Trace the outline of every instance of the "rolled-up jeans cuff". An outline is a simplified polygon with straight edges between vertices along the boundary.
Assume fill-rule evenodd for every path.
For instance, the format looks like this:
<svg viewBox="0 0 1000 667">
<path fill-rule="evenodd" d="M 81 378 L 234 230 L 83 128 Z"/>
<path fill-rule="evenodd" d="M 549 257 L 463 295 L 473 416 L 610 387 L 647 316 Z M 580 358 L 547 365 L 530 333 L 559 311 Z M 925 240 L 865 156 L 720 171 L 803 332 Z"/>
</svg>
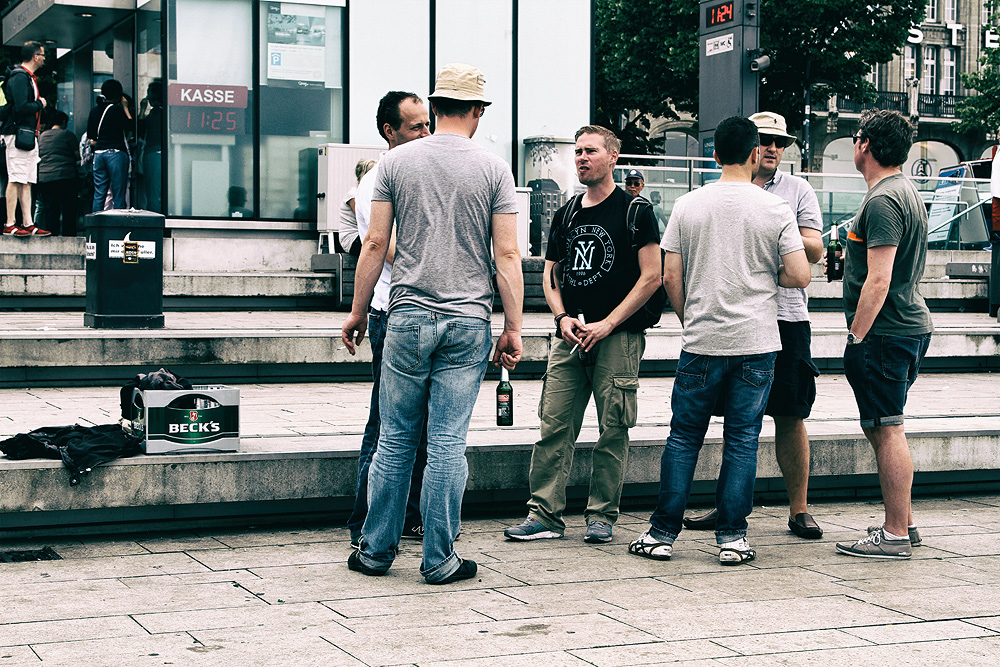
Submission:
<svg viewBox="0 0 1000 667">
<path fill-rule="evenodd" d="M 366 554 L 363 549 L 368 545 L 362 544 L 362 549 L 358 551 L 359 560 L 367 567 L 384 572 L 388 570 L 392 564 L 392 560 L 384 560 L 376 559 Z"/>
<path fill-rule="evenodd" d="M 748 531 L 744 530 L 735 530 L 737 531 L 716 532 L 716 536 L 717 544 L 720 545 L 739 540 L 746 537 Z"/>
<path fill-rule="evenodd" d="M 421 567 L 421 573 L 427 582 L 432 583 L 443 580 L 455 572 L 460 567 L 460 559 L 453 551 L 450 556 L 440 563 L 431 569 L 425 570 Z"/>
<path fill-rule="evenodd" d="M 678 535 L 661 531 L 651 526 L 648 531 L 649 535 L 659 541 L 672 544 L 676 539 Z"/>
</svg>

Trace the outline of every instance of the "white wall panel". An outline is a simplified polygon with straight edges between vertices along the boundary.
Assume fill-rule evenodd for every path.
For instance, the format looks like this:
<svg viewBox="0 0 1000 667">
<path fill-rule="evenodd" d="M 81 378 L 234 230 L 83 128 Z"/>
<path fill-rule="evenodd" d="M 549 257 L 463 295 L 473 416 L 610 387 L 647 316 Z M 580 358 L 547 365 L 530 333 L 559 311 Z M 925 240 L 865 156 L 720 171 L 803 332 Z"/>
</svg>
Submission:
<svg viewBox="0 0 1000 667">
<path fill-rule="evenodd" d="M 401 90 L 414 92 L 424 99 L 429 94 L 430 50 L 429 42 L 430 28 L 429 0 L 360 0 L 349 3 L 350 76 L 349 117 L 349 141 L 353 144 L 385 146 L 385 142 L 378 132 L 375 117 L 379 100 L 388 90 Z"/>
</svg>

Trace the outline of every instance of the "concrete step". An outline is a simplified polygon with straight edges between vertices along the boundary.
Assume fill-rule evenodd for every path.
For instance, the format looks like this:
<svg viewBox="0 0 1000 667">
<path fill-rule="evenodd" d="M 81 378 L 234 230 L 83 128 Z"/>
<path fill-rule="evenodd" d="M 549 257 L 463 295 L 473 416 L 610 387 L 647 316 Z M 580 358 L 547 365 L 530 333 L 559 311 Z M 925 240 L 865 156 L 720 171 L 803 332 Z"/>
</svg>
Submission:
<svg viewBox="0 0 1000 667">
<path fill-rule="evenodd" d="M 176 312 L 166 313 L 166 328 L 150 330 L 103 330 L 84 327 L 82 313 L 0 313 L 0 387 L 33 386 L 59 384 L 119 384 L 139 373 L 165 366 L 180 374 L 207 381 L 252 382 L 363 380 L 370 378 L 370 347 L 362 343 L 355 358 L 350 356 L 340 340 L 340 327 L 347 313 L 319 312 L 270 313 Z M 1000 368 L 1000 324 L 981 313 L 933 313 L 936 330 L 924 366 L 928 370 L 942 369 L 987 370 Z M 663 375 L 672 373 L 681 349 L 681 328 L 673 313 L 665 313 L 658 326 L 648 331 L 642 371 L 646 374 Z M 842 313 L 813 313 L 812 353 L 821 369 L 840 371 L 847 325 Z M 553 336 L 552 319 L 547 314 L 527 313 L 523 329 L 524 356 L 518 371 L 529 378 L 542 376 Z M 499 335 L 503 319 L 498 315 L 493 318 L 494 334 Z"/>
<path fill-rule="evenodd" d="M 371 384 L 237 385 L 241 399 L 241 444 L 239 453 L 142 455 L 97 468 L 71 488 L 61 462 L 48 460 L 12 461 L 1 457 L 0 533 L 35 527 L 295 512 L 328 512 L 348 509 L 353 498 L 361 436 L 367 418 Z M 995 401 L 999 388 L 996 374 L 922 374 L 909 394 L 906 428 L 916 472 L 914 492 L 1000 492 L 1000 414 Z M 515 427 L 499 428 L 494 425 L 494 381 L 483 382 L 469 429 L 467 503 L 493 507 L 520 507 L 527 498 L 527 477 L 532 444 L 538 436 L 537 404 L 542 382 L 514 379 Z M 811 442 L 810 499 L 879 496 L 873 453 L 860 430 L 854 397 L 842 375 L 820 376 L 817 402 L 807 423 Z M 0 439 L 37 428 L 70 423 L 99 424 L 115 422 L 120 414 L 116 388 L 83 387 L 67 389 L 41 388 L 28 391 L 1 389 Z M 637 426 L 631 430 L 631 449 L 626 473 L 625 500 L 649 503 L 657 494 L 662 446 L 669 431 L 671 379 L 643 378 L 640 383 Z M 596 413 L 592 401 L 585 415 L 569 481 L 571 502 L 586 496 L 593 447 L 598 434 Z M 756 494 L 758 502 L 787 503 L 773 452 L 773 422 L 766 418 L 760 446 Z M 722 457 L 721 420 L 713 418 L 696 472 L 693 502 L 709 501 Z"/>
</svg>

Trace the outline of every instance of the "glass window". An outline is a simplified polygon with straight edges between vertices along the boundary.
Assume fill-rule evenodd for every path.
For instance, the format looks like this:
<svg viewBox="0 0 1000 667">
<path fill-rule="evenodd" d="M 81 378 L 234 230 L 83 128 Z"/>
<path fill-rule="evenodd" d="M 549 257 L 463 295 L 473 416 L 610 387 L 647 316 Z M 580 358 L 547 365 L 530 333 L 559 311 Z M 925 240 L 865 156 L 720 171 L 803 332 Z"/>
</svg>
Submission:
<svg viewBox="0 0 1000 667">
<path fill-rule="evenodd" d="M 137 13 L 136 26 L 136 93 L 139 100 L 137 120 L 137 139 L 138 149 L 137 170 L 137 198 L 140 208 L 163 213 L 162 193 L 163 189 L 163 139 L 165 135 L 166 119 L 164 111 L 164 89 L 162 75 L 161 17 L 159 0 L 152 0 L 141 6 Z"/>
<path fill-rule="evenodd" d="M 937 22 L 937 0 L 928 0 L 926 8 L 925 17 L 926 22 Z"/>
<path fill-rule="evenodd" d="M 906 45 L 904 51 L 903 82 L 904 86 L 916 78 L 916 46 L 910 45 Z"/>
<path fill-rule="evenodd" d="M 343 141 L 343 17 L 345 0 L 305 0 L 296 3 L 269 1 L 260 2 L 260 216 L 264 218 L 316 220 L 316 206 L 318 145 Z"/>
<path fill-rule="evenodd" d="M 956 49 L 952 48 L 945 48 L 942 52 L 942 61 L 940 87 L 940 95 L 954 95 L 956 88 Z"/>
<path fill-rule="evenodd" d="M 923 66 L 921 92 L 925 94 L 934 94 L 935 92 L 937 69 L 936 65 L 937 57 L 937 48 L 933 46 L 923 46 Z"/>
<path fill-rule="evenodd" d="M 957 23 L 957 0 L 945 0 L 945 21 L 948 23 Z"/>
<path fill-rule="evenodd" d="M 169 215 L 200 217 L 249 217 L 254 216 L 252 82 L 252 5 L 250 0 L 167 0 L 168 40 L 167 105 L 168 144 L 164 147 L 169 153 L 168 200 L 164 203 Z"/>
</svg>

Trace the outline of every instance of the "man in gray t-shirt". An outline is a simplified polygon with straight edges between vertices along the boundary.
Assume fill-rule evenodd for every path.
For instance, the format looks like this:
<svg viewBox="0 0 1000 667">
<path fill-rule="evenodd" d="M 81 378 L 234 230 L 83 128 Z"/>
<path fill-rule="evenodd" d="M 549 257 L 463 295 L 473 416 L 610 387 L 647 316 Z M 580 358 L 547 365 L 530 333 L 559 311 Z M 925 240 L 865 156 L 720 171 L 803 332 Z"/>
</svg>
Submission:
<svg viewBox="0 0 1000 667">
<path fill-rule="evenodd" d="M 716 496 L 718 515 L 715 530 L 720 563 L 730 565 L 748 562 L 756 557 L 746 538 L 747 522 L 752 506 L 759 433 L 773 375 L 775 353 L 781 346 L 777 325 L 777 288 L 808 286 L 810 271 L 797 225 L 786 201 L 751 184 L 759 166 L 758 128 L 748 119 L 735 116 L 721 122 L 715 132 L 715 160 L 723 167 L 720 180 L 680 197 L 675 204 L 664 236 L 664 284 L 674 309 L 683 325 L 682 348 L 672 392 L 670 433 L 662 456 L 659 499 L 648 529 L 629 546 L 630 553 L 656 559 L 668 559 L 681 528 L 698 458 L 714 407 L 720 400 L 725 403 L 724 449 Z"/>
<path fill-rule="evenodd" d="M 777 297 L 777 320 L 781 343 L 775 362 L 774 377 L 765 413 L 773 418 L 775 425 L 775 455 L 783 476 L 789 499 L 788 528 L 798 536 L 808 539 L 819 539 L 824 532 L 808 512 L 807 497 L 809 466 L 809 441 L 804 421 L 809 415 L 816 396 L 816 378 L 818 370 L 811 357 L 811 334 L 806 289 L 779 287 Z M 796 221 L 809 263 L 819 262 L 823 253 L 822 231 L 823 223 L 817 196 L 807 180 L 781 172 L 779 168 L 785 147 L 795 140 L 787 131 L 785 119 L 781 115 L 770 112 L 760 112 L 749 117 L 757 126 L 760 138 L 760 168 L 752 183 L 788 202 Z M 703 516 L 685 518 L 684 526 L 691 529 L 713 529 L 718 511 L 714 509 Z"/>
<path fill-rule="evenodd" d="M 462 63 L 443 66 L 430 99 L 438 124 L 433 136 L 397 147 L 383 157 L 374 191 L 369 230 L 356 268 L 353 310 L 343 325 L 342 337 L 351 354 L 365 335 L 367 310 L 387 252 L 395 215 L 396 237 L 380 389 L 381 434 L 369 473 L 369 511 L 362 529 L 360 548 L 348 558 L 348 568 L 372 576 L 385 575 L 398 551 L 411 472 L 424 422 L 427 430 L 427 458 L 421 500 L 424 534 L 421 573 L 429 584 L 445 584 L 476 576 L 477 563 L 457 557 L 453 543 L 459 531 L 462 499 L 468 474 L 465 453 L 467 430 L 492 347 L 490 320 L 493 302 L 491 248 L 495 259 L 497 283 L 505 315 L 504 328 L 493 356 L 494 364 L 512 370 L 520 358 L 523 287 L 520 253 L 517 246 L 515 191 L 510 169 L 501 159 L 471 141 L 488 102 L 484 96 L 485 79 L 479 69 Z"/>
</svg>

